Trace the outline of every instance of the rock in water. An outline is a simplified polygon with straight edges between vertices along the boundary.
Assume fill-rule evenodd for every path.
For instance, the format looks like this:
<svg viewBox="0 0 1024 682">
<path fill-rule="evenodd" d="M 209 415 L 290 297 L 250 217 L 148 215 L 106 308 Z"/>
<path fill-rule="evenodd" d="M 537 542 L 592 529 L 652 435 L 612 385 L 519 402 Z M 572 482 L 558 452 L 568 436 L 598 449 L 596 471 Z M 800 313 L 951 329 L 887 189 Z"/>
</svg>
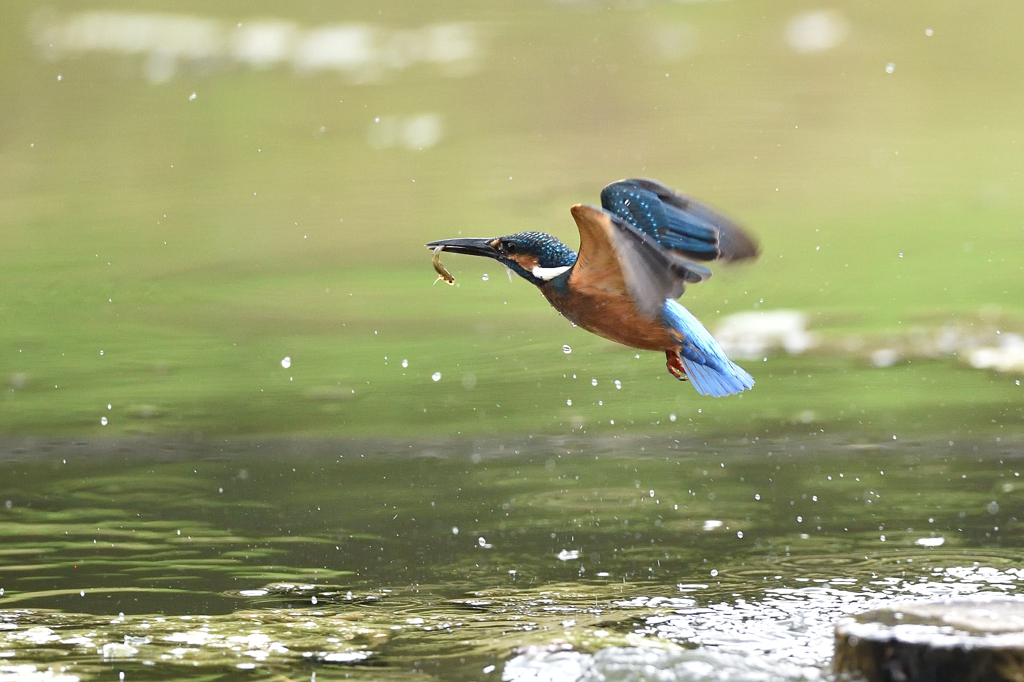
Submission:
<svg viewBox="0 0 1024 682">
<path fill-rule="evenodd" d="M 844 618 L 836 624 L 834 670 L 839 680 L 865 680 L 872 682 L 1024 682 L 1024 599 L 995 597 L 987 600 L 979 599 L 905 603 Z"/>
</svg>

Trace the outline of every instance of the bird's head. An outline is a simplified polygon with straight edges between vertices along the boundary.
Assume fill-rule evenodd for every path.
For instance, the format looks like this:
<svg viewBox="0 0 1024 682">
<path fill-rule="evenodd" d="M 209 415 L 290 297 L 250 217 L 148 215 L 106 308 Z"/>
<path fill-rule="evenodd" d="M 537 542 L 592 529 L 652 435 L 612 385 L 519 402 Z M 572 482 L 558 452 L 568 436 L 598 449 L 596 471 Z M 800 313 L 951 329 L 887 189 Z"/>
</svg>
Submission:
<svg viewBox="0 0 1024 682">
<path fill-rule="evenodd" d="M 576 261 L 577 255 L 573 250 L 554 237 L 541 232 L 521 232 L 496 238 L 457 238 L 434 241 L 425 245 L 429 248 L 434 249 L 441 246 L 447 252 L 488 257 L 497 260 L 525 279 L 538 286 L 542 285 L 569 270 Z"/>
</svg>

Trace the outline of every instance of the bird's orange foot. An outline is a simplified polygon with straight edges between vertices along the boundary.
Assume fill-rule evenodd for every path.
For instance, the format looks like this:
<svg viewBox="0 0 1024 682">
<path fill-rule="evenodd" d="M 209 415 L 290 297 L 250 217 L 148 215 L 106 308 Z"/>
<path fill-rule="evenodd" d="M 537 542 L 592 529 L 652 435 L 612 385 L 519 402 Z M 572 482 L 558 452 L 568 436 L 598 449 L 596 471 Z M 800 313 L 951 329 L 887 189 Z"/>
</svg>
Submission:
<svg viewBox="0 0 1024 682">
<path fill-rule="evenodd" d="M 682 381 L 688 380 L 684 368 L 681 363 L 678 353 L 673 351 L 666 351 L 666 356 L 667 360 L 666 364 L 668 370 L 673 376 Z"/>
</svg>

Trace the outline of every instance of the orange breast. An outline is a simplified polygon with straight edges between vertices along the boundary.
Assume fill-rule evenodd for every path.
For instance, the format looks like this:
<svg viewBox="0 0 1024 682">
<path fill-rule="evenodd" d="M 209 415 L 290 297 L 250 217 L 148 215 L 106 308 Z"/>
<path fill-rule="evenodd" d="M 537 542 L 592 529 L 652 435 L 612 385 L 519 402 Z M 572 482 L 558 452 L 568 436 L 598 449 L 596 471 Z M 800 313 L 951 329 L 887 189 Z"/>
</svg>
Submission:
<svg viewBox="0 0 1024 682">
<path fill-rule="evenodd" d="M 556 291 L 542 290 L 552 305 L 569 320 L 587 330 L 612 341 L 643 350 L 670 350 L 679 346 L 672 339 L 660 318 L 652 320 L 639 315 L 630 297 L 621 293 L 588 288 L 574 291 L 572 296 L 560 296 Z"/>
</svg>

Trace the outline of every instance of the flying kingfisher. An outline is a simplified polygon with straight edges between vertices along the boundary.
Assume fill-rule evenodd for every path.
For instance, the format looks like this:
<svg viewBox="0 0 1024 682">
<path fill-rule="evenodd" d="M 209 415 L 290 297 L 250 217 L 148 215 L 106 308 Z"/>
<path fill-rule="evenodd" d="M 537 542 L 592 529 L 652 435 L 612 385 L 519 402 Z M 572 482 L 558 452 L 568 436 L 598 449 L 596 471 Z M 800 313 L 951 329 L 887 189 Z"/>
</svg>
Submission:
<svg viewBox="0 0 1024 682">
<path fill-rule="evenodd" d="M 675 299 L 681 296 L 687 283 L 699 283 L 711 277 L 711 270 L 693 261 L 735 261 L 757 256 L 758 244 L 733 221 L 709 207 L 650 179 L 626 179 L 609 184 L 601 191 L 601 208 L 577 204 L 570 208 L 579 230 L 581 242 L 578 253 L 551 235 L 538 232 L 521 232 L 495 238 L 455 238 L 429 242 L 427 248 L 493 258 L 536 286 L 555 309 L 574 324 L 600 336 L 631 347 L 666 353 L 668 371 L 679 380 L 689 379 L 699 394 L 720 397 L 751 389 L 755 383 L 750 374 L 730 360 L 708 330 Z"/>
</svg>

